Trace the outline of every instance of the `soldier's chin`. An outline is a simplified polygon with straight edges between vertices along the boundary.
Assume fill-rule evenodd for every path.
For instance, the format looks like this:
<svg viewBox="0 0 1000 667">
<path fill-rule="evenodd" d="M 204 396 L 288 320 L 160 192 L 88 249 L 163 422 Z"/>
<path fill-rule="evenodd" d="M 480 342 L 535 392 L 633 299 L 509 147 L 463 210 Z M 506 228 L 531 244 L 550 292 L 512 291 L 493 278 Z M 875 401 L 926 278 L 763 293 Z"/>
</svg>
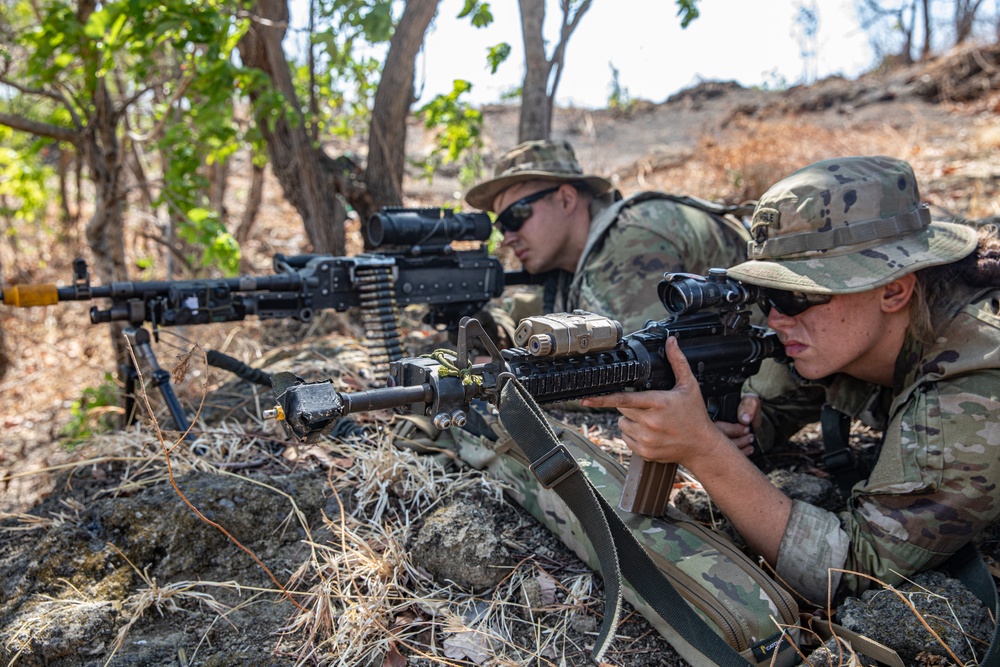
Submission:
<svg viewBox="0 0 1000 667">
<path fill-rule="evenodd" d="M 821 370 L 815 368 L 810 364 L 796 360 L 794 362 L 794 366 L 796 374 L 807 380 L 818 380 L 833 374 L 836 370 Z"/>
</svg>

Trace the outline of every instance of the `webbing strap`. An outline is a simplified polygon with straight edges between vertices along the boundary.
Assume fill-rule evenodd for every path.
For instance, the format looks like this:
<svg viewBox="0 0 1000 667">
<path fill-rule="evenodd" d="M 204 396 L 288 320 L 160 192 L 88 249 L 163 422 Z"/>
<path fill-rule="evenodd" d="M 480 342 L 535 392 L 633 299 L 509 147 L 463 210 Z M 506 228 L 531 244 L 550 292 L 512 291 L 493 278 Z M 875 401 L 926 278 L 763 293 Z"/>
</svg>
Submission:
<svg viewBox="0 0 1000 667">
<path fill-rule="evenodd" d="M 504 427 L 531 462 L 531 468 L 543 485 L 554 490 L 579 520 L 598 556 L 605 589 L 605 609 L 603 623 L 591 654 L 592 661 L 599 662 L 613 639 L 621 611 L 621 582 L 616 547 L 594 491 L 565 446 L 561 445 L 535 402 L 518 381 L 511 376 L 501 390 L 498 410 Z"/>
<path fill-rule="evenodd" d="M 501 421 L 515 443 L 530 458 L 532 472 L 551 471 L 551 477 L 538 476 L 542 484 L 551 487 L 567 505 L 583 527 L 598 556 L 606 593 L 604 621 L 591 657 L 598 662 L 613 638 L 621 607 L 621 575 L 623 571 L 635 591 L 692 647 L 723 667 L 748 667 L 752 665 L 706 624 L 686 602 L 666 578 L 609 503 L 597 492 L 575 462 L 568 470 L 564 456 L 571 456 L 559 441 L 533 399 L 516 379 L 510 378 L 501 389 L 499 412 Z"/>
<path fill-rule="evenodd" d="M 747 667 L 753 664 L 743 657 L 718 634 L 712 630 L 684 599 L 662 572 L 612 506 L 598 493 L 600 503 L 618 549 L 618 555 L 621 571 L 634 590 L 692 648 L 722 667 Z"/>
<path fill-rule="evenodd" d="M 849 630 L 837 624 L 818 618 L 810 619 L 809 627 L 819 635 L 824 641 L 834 636 L 849 642 L 852 649 L 859 654 L 875 660 L 890 667 L 905 667 L 905 664 L 896 652 L 888 647 L 865 636 Z"/>
<path fill-rule="evenodd" d="M 888 239 L 926 228 L 930 223 L 930 212 L 925 204 L 917 209 L 891 217 L 855 222 L 819 233 L 815 231 L 803 232 L 767 239 L 762 242 L 751 241 L 748 246 L 748 259 L 760 260 L 778 258 L 805 252 L 826 250 L 856 245 L 881 239 Z"/>
</svg>

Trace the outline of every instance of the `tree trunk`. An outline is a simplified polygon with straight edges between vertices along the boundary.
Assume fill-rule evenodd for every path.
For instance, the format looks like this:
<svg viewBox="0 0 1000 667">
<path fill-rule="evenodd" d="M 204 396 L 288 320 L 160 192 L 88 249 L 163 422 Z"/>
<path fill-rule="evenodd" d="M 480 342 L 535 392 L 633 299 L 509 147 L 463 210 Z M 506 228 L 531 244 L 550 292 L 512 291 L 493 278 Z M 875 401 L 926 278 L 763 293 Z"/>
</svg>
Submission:
<svg viewBox="0 0 1000 667">
<path fill-rule="evenodd" d="M 58 159 L 58 179 L 60 195 L 60 220 L 62 228 L 63 239 L 70 239 L 74 237 L 78 220 L 77 216 L 71 212 L 70 205 L 69 179 L 76 150 L 67 148 L 57 147 L 59 151 Z"/>
<path fill-rule="evenodd" d="M 93 94 L 94 116 L 88 124 L 84 147 L 94 186 L 94 211 L 86 229 L 87 239 L 93 255 L 96 273 L 102 284 L 127 280 L 124 239 L 123 206 L 124 195 L 121 182 L 121 153 L 117 135 L 118 117 L 103 80 L 99 79 Z M 130 363 L 130 358 L 122 336 L 122 326 L 118 323 L 111 323 L 111 339 L 116 361 L 119 368 Z"/>
<path fill-rule="evenodd" d="M 246 66 L 260 69 L 268 75 L 275 89 L 284 95 L 289 106 L 298 117 L 298 122 L 289 122 L 283 114 L 276 119 L 258 117 L 257 122 L 267 144 L 273 170 L 287 198 L 301 215 L 312 252 L 345 255 L 344 222 L 347 218 L 342 196 L 361 214 L 368 215 L 371 211 L 370 198 L 360 183 L 347 181 L 334 167 L 334 161 L 312 145 L 294 89 L 288 64 L 281 46 L 288 22 L 288 8 L 286 0 L 258 0 L 253 12 L 257 19 L 238 44 L 241 60 Z"/>
<path fill-rule="evenodd" d="M 955 9 L 955 29 L 956 37 L 955 44 L 958 45 L 965 43 L 971 36 L 976 15 L 983 0 L 956 0 Z"/>
<path fill-rule="evenodd" d="M 901 55 L 903 64 L 908 65 L 913 64 L 913 42 L 915 30 L 917 0 L 914 0 L 911 6 L 910 18 L 910 22 L 909 26 L 905 26 L 903 22 L 904 10 L 900 9 L 900 25 L 904 33 L 904 44 Z"/>
<path fill-rule="evenodd" d="M 922 0 L 921 5 L 921 9 L 923 14 L 924 30 L 923 42 L 920 59 L 922 61 L 927 61 L 931 54 L 931 48 L 932 34 L 930 10 L 930 0 Z"/>
<path fill-rule="evenodd" d="M 398 206 L 402 204 L 402 185 L 405 162 L 406 123 L 414 95 L 414 65 L 417 54 L 422 47 L 426 30 L 437 10 L 439 0 L 408 0 L 391 40 L 374 100 L 370 132 L 367 174 L 366 179 L 375 210 L 385 206 Z"/>
<path fill-rule="evenodd" d="M 235 233 L 235 238 L 242 249 L 249 238 L 261 206 L 264 178 L 264 167 L 252 162 L 252 171 L 250 187 L 246 197 L 246 205 L 243 211 L 241 219 Z M 245 255 L 241 253 L 240 271 L 249 273 L 250 266 Z"/>
<path fill-rule="evenodd" d="M 220 220 L 225 221 L 227 213 L 225 206 L 225 198 L 227 189 L 229 170 L 229 158 L 218 160 L 207 166 L 207 175 L 209 183 L 209 199 L 212 210 L 219 214 Z"/>
<path fill-rule="evenodd" d="M 546 56 L 543 29 L 545 10 L 544 3 L 537 0 L 519 0 L 523 39 L 525 50 L 525 74 L 522 87 L 522 98 L 518 134 L 518 142 L 540 139 L 549 139 L 551 134 L 549 106 L 550 102 L 547 87 L 550 70 L 550 64 Z"/>
</svg>

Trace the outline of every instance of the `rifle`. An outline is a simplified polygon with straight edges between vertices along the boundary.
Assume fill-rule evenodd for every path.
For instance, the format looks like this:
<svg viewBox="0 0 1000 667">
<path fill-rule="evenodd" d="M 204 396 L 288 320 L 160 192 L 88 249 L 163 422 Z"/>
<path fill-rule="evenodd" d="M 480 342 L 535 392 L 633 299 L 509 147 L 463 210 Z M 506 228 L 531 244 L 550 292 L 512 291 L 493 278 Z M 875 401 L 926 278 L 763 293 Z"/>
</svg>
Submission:
<svg viewBox="0 0 1000 667">
<path fill-rule="evenodd" d="M 751 324 L 749 306 L 757 300 L 760 289 L 728 277 L 724 269 L 712 269 L 706 277 L 680 273 L 665 274 L 657 293 L 669 316 L 662 321 L 648 322 L 644 329 L 624 336 L 619 322 L 581 310 L 523 319 L 515 333 L 516 347 L 500 351 L 475 319 L 465 317 L 459 325 L 457 353 L 396 360 L 390 364 L 388 387 L 350 393 L 335 391 L 331 381 L 306 383 L 289 372 L 274 375 L 277 406 L 265 412 L 265 418 L 279 419 L 290 436 L 311 442 L 331 428 L 345 414 L 391 408 L 431 417 L 436 428 L 464 427 L 471 402 L 480 398 L 498 407 L 503 383 L 514 377 L 538 403 L 550 403 L 627 390 L 666 390 L 674 386 L 675 380 L 664 350 L 668 336 L 676 337 L 695 374 L 711 418 L 735 422 L 743 381 L 758 371 L 764 358 L 783 356 L 783 348 L 774 333 Z M 620 506 L 627 511 L 656 516 L 665 512 L 677 464 L 647 461 L 632 457 Z M 489 362 L 470 363 L 471 340 L 478 339 L 490 354 Z"/>
<path fill-rule="evenodd" d="M 107 308 L 91 307 L 91 323 L 126 322 L 125 333 L 137 353 L 153 367 L 152 382 L 160 391 L 179 430 L 187 431 L 188 422 L 170 384 L 170 374 L 158 366 L 145 324 L 151 325 L 153 339 L 158 340 L 158 327 L 240 321 L 251 315 L 261 319 L 289 318 L 309 323 L 318 311 L 359 308 L 376 368 L 403 357 L 397 320 L 398 307 L 425 303 L 429 308 L 423 322 L 455 333 L 461 319 L 480 310 L 490 299 L 501 295 L 506 285 L 537 283 L 537 279 L 523 272 L 505 272 L 499 260 L 489 255 L 485 243 L 472 250 L 455 250 L 452 241 L 487 241 L 493 225 L 486 213 L 460 213 L 438 208 L 386 208 L 371 217 L 363 230 L 375 252 L 346 257 L 311 254 L 292 256 L 277 255 L 272 259 L 276 276 L 141 282 L 119 282 L 92 287 L 86 261 L 76 258 L 72 285 L 60 287 L 53 284 L 19 285 L 0 290 L 0 298 L 7 306 L 24 307 L 50 305 L 65 301 L 111 300 Z M 233 371 L 249 380 L 271 385 L 270 377 L 218 352 L 210 351 L 209 362 Z M 124 369 L 127 426 L 134 414 L 134 383 L 138 375 L 132 363 Z"/>
</svg>

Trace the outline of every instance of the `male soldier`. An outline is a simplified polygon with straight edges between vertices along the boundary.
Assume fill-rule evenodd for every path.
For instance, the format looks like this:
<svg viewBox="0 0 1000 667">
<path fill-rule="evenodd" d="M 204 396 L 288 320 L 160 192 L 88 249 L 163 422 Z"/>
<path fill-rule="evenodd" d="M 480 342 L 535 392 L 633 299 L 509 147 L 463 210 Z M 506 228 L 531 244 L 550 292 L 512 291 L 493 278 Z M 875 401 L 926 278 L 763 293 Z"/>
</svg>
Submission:
<svg viewBox="0 0 1000 667">
<path fill-rule="evenodd" d="M 503 245 L 511 248 L 528 273 L 537 274 L 560 269 L 560 282 L 550 312 L 567 312 L 577 308 L 618 319 L 626 333 L 641 329 L 648 320 L 661 320 L 666 313 L 657 295 L 657 287 L 665 271 L 704 274 L 710 268 L 731 266 L 744 261 L 749 236 L 742 224 L 721 206 L 693 198 L 646 191 L 623 199 L 607 179 L 583 172 L 568 141 L 528 141 L 508 150 L 498 161 L 494 178 L 471 188 L 465 200 L 473 207 L 498 213 L 496 224 L 504 236 Z"/>
</svg>

